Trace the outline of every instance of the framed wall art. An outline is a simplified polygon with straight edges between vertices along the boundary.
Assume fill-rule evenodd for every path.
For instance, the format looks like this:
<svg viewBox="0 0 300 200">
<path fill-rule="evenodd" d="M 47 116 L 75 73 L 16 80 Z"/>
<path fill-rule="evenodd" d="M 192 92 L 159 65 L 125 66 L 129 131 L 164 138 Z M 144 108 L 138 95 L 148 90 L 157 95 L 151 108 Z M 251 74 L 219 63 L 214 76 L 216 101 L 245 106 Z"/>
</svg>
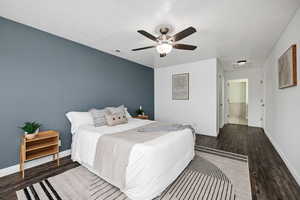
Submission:
<svg viewBox="0 0 300 200">
<path fill-rule="evenodd" d="M 173 74 L 172 77 L 172 99 L 175 100 L 189 100 L 189 73 L 183 73 L 181 74 Z"/>
<path fill-rule="evenodd" d="M 278 63 L 278 77 L 279 89 L 282 89 L 294 86 L 298 85 L 297 84 L 297 50 L 296 45 L 293 45 L 279 58 Z"/>
</svg>

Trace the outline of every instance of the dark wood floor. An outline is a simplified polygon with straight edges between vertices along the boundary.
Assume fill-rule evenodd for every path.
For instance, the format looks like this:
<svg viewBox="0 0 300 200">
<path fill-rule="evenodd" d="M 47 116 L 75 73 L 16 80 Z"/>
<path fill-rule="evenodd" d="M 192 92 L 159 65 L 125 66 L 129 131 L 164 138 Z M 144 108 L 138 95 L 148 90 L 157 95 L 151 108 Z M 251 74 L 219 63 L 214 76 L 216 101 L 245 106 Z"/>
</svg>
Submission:
<svg viewBox="0 0 300 200">
<path fill-rule="evenodd" d="M 249 159 L 250 174 L 253 200 L 300 200 L 300 188 L 294 179 L 281 158 L 274 148 L 265 134 L 263 129 L 239 125 L 226 125 L 221 132 L 218 139 L 212 137 L 202 136 L 197 137 L 197 144 L 209 147 L 246 155 L 248 155 Z"/>
<path fill-rule="evenodd" d="M 79 166 L 79 164 L 74 162 L 70 159 L 70 156 L 66 157 L 65 157 L 60 160 L 60 167 L 57 167 L 57 165 L 56 161 L 43 164 L 36 167 L 25 170 L 25 177 L 26 178 L 22 179 L 19 173 L 17 173 L 4 177 L 0 178 L 0 200 L 16 200 L 17 198 L 15 192 L 27 186 L 49 177 L 54 176 L 77 166 Z"/>
<path fill-rule="evenodd" d="M 262 129 L 238 125 L 226 125 L 222 130 L 218 139 L 206 136 L 197 136 L 197 144 L 209 147 L 223 150 L 241 154 L 248 155 L 249 159 L 251 181 L 253 200 L 300 200 L 300 188 L 295 181 L 280 157 L 273 147 Z M 0 199 L 16 199 L 15 192 L 16 191 L 26 186 L 39 181 L 47 177 L 56 175 L 74 167 L 78 166 L 78 164 L 71 161 L 70 157 L 62 158 L 61 165 L 58 169 L 53 161 L 26 171 L 26 176 L 24 180 L 21 179 L 18 173 L 6 177 L 0 178 Z"/>
</svg>

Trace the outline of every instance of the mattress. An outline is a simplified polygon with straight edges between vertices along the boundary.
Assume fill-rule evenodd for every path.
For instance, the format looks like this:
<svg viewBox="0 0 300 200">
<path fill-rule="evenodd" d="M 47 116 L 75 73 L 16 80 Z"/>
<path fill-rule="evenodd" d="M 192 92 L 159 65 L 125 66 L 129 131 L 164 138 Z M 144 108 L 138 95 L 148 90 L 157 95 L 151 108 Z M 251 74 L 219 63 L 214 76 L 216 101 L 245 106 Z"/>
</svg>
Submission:
<svg viewBox="0 0 300 200">
<path fill-rule="evenodd" d="M 129 161 L 126 172 L 126 179 L 125 188 L 121 190 L 130 198 L 133 200 L 149 200 L 154 198 L 160 194 L 168 185 L 172 183 L 185 168 L 194 156 L 194 137 L 190 129 L 185 129 L 183 130 L 171 132 L 163 136 L 147 142 L 134 145 L 129 156 Z M 153 123 L 151 120 L 143 120 L 130 118 L 128 123 L 111 127 L 108 126 L 96 127 L 90 125 L 86 125 L 79 128 L 73 136 L 72 145 L 72 159 L 80 163 L 91 171 L 95 173 L 93 166 L 95 158 L 97 142 L 102 135 L 107 134 L 111 134 L 121 132 Z"/>
</svg>

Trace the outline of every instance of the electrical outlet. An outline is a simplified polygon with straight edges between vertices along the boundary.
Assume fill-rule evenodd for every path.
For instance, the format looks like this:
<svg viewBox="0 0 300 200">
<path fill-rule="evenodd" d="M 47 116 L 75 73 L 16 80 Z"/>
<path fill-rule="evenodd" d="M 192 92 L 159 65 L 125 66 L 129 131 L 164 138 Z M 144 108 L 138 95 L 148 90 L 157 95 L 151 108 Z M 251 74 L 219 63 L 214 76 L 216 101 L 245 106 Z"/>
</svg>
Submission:
<svg viewBox="0 0 300 200">
<path fill-rule="evenodd" d="M 58 142 L 59 148 L 61 145 L 61 140 L 59 140 L 59 144 Z"/>
</svg>

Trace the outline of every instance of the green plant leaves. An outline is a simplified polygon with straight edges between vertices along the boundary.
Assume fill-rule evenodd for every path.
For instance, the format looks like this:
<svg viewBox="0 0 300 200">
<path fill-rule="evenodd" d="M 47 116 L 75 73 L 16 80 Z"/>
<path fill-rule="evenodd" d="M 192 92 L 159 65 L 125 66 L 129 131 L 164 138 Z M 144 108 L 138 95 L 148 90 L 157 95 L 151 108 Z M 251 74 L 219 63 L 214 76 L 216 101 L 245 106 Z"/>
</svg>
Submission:
<svg viewBox="0 0 300 200">
<path fill-rule="evenodd" d="M 22 129 L 25 133 L 26 131 L 28 134 L 32 134 L 36 132 L 36 130 L 40 128 L 41 126 L 42 125 L 38 123 L 34 121 L 35 122 L 25 122 L 23 126 L 18 128 Z"/>
</svg>

